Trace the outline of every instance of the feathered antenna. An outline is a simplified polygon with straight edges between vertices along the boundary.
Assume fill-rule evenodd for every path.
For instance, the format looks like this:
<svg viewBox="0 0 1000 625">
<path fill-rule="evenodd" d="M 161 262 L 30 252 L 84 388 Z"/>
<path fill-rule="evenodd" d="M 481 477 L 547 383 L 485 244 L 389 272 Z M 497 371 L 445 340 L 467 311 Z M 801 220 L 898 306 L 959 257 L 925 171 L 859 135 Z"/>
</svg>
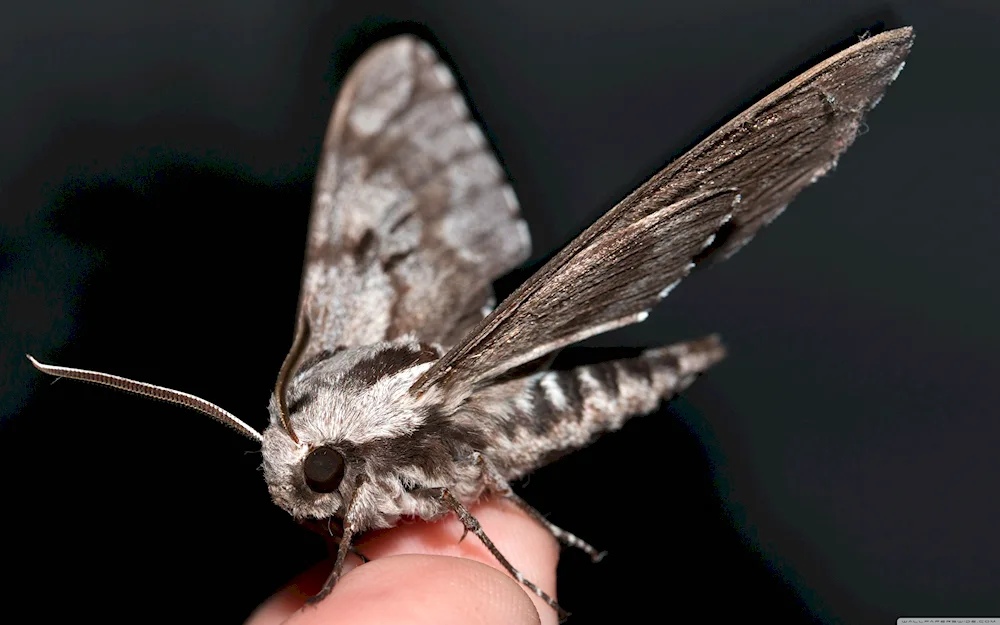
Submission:
<svg viewBox="0 0 1000 625">
<path fill-rule="evenodd" d="M 292 346 L 285 358 L 279 372 L 274 391 L 278 401 L 279 417 L 283 427 L 295 443 L 300 443 L 292 428 L 287 408 L 286 387 L 293 366 L 298 360 L 306 346 L 310 331 L 306 312 L 304 308 L 298 319 Z"/>
<path fill-rule="evenodd" d="M 263 436 L 253 428 L 229 412 L 208 401 L 188 393 L 97 371 L 56 366 L 41 363 L 30 355 L 26 355 L 30 362 L 41 372 L 58 377 L 80 380 L 95 383 L 131 393 L 145 396 L 181 405 L 205 414 L 219 422 L 231 427 L 240 433 L 261 444 Z"/>
</svg>

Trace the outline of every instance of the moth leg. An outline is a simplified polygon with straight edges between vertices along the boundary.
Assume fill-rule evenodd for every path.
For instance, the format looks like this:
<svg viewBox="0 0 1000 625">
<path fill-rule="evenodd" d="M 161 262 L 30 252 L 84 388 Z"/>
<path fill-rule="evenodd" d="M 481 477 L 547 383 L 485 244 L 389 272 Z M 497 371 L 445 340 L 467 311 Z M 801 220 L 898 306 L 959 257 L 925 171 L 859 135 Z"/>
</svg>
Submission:
<svg viewBox="0 0 1000 625">
<path fill-rule="evenodd" d="M 353 504 L 356 499 L 357 491 L 355 491 L 342 524 L 342 533 L 333 569 L 318 594 L 306 600 L 306 604 L 311 605 L 315 605 L 327 596 L 328 596 L 342 575 L 344 565 L 347 555 L 351 549 L 351 545 L 355 532 L 355 526 L 351 519 L 351 515 Z"/>
<path fill-rule="evenodd" d="M 453 496 L 447 488 L 431 488 L 426 491 L 433 494 L 459 517 L 465 529 L 477 536 L 506 571 L 518 581 L 529 589 L 557 612 L 560 622 L 568 618 L 569 614 L 551 597 L 535 584 L 529 580 L 517 569 L 513 566 L 488 537 L 483 530 L 478 520 L 466 509 L 464 505 Z"/>
<path fill-rule="evenodd" d="M 334 534 L 333 527 L 333 519 L 329 518 L 327 521 L 327 534 L 337 546 L 339 551 L 339 544 L 343 541 L 343 537 L 344 531 L 342 525 L 340 528 L 340 536 L 338 537 Z M 359 558 L 363 564 L 370 562 L 370 559 L 352 545 L 349 545 L 349 552 Z"/>
<path fill-rule="evenodd" d="M 352 524 L 345 520 L 344 525 L 344 532 L 338 547 L 338 550 L 333 569 L 328 577 L 321 590 L 314 596 L 307 599 L 306 603 L 310 605 L 315 605 L 327 596 L 328 596 L 342 575 L 343 569 L 347 554 L 351 549 L 350 544 L 354 534 L 354 529 Z"/>
<path fill-rule="evenodd" d="M 517 505 L 525 512 L 544 527 L 559 541 L 568 546 L 582 550 L 589 556 L 594 563 L 599 562 L 607 555 L 607 551 L 599 551 L 572 533 L 561 528 L 552 523 L 536 509 L 511 490 L 510 494 L 503 495 Z"/>
<path fill-rule="evenodd" d="M 334 531 L 333 527 L 334 519 L 330 518 L 325 524 L 320 524 L 318 521 L 310 519 L 300 520 L 300 524 L 315 532 L 325 539 L 330 541 L 339 548 L 341 539 Z M 372 561 L 355 547 L 351 545 L 349 552 L 358 557 L 364 564 Z M 342 536 L 343 529 L 338 527 Z"/>
<path fill-rule="evenodd" d="M 606 551 L 599 551 L 572 533 L 563 529 L 549 521 L 545 516 L 513 491 L 509 484 L 482 454 L 474 452 L 475 461 L 481 468 L 484 480 L 490 490 L 511 501 L 544 527 L 560 542 L 568 546 L 580 549 L 590 556 L 592 562 L 599 562 L 607 555 Z"/>
</svg>

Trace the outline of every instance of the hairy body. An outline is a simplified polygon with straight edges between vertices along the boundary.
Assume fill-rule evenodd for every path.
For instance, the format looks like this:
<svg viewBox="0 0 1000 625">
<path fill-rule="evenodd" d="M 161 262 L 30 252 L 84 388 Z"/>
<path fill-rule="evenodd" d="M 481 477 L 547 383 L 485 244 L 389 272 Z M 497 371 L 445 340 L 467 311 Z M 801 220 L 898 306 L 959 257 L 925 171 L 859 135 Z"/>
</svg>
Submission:
<svg viewBox="0 0 1000 625">
<path fill-rule="evenodd" d="M 661 400 L 687 387 L 698 374 L 722 357 L 723 352 L 715 338 L 647 351 L 638 358 L 600 363 L 566 371 L 542 371 L 486 387 L 457 402 L 450 396 L 432 391 L 416 397 L 407 390 L 440 356 L 439 351 L 410 337 L 368 346 L 321 353 L 303 365 L 287 387 L 289 415 L 299 444 L 292 442 L 280 419 L 277 400 L 271 401 L 271 425 L 263 432 L 264 472 L 273 500 L 299 519 L 344 516 L 350 497 L 356 525 L 365 529 L 393 527 L 402 515 L 433 520 L 450 511 L 431 491 L 448 487 L 459 500 L 469 506 L 489 491 L 509 492 L 508 483 L 561 455 L 586 445 L 599 434 L 620 428 L 628 417 L 653 411 Z M 300 468 L 308 451 L 322 445 L 333 445 L 345 458 L 347 469 L 338 490 L 319 494 L 308 488 Z M 483 479 L 487 470 L 494 481 Z"/>
</svg>

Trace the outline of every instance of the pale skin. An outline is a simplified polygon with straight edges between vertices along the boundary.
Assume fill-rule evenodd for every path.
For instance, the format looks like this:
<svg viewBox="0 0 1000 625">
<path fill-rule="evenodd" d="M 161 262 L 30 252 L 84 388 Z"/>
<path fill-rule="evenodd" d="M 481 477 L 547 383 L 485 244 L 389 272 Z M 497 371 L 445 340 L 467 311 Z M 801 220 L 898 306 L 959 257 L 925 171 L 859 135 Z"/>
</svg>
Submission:
<svg viewBox="0 0 1000 625">
<path fill-rule="evenodd" d="M 506 574 L 495 559 L 471 533 L 460 542 L 463 532 L 462 524 L 452 515 L 436 523 L 414 521 L 362 538 L 355 546 L 372 561 L 359 567 L 359 560 L 352 556 L 345 567 L 349 572 L 338 582 L 332 593 L 317 605 L 303 607 L 304 600 L 320 588 L 329 571 L 329 562 L 302 574 L 260 606 L 249 618 L 246 625 L 317 625 L 323 623 L 409 624 L 462 625 L 557 625 L 556 612 Z M 552 535 L 509 502 L 490 500 L 469 508 L 502 553 L 526 575 L 554 598 L 559 547 Z"/>
</svg>

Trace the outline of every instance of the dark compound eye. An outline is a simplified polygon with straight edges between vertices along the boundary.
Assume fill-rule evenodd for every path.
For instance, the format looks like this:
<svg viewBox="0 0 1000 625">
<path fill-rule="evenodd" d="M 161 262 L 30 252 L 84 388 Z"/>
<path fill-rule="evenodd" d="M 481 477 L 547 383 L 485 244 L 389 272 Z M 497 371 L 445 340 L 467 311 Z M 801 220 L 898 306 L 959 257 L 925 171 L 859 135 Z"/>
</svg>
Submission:
<svg viewBox="0 0 1000 625">
<path fill-rule="evenodd" d="M 337 490 L 343 477 L 345 464 L 343 456 L 337 451 L 330 447 L 325 446 L 314 449 L 308 454 L 303 462 L 303 469 L 305 481 L 308 487 L 316 493 L 329 493 Z"/>
</svg>

